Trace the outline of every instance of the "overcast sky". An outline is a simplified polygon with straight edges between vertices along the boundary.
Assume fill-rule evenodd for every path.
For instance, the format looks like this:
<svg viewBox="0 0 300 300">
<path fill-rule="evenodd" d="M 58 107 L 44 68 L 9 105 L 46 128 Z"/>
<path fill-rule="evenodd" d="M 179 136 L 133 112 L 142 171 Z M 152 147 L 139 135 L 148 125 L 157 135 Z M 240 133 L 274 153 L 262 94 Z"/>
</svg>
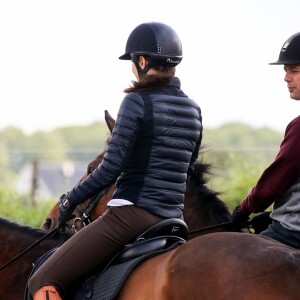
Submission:
<svg viewBox="0 0 300 300">
<path fill-rule="evenodd" d="M 51 0 L 0 0 L 0 130 L 8 126 L 17 126 L 29 133 L 39 130 L 50 130 L 58 126 L 71 125 L 86 125 L 96 121 L 103 121 L 105 108 L 115 117 L 120 103 L 124 96 L 123 91 L 133 78 L 130 62 L 117 60 L 124 51 L 127 38 L 132 30 L 141 23 L 151 21 L 163 22 L 172 26 L 180 36 L 183 46 L 183 61 L 177 68 L 177 76 L 181 79 L 184 92 L 196 101 L 202 109 L 204 126 L 212 128 L 228 122 L 242 122 L 256 127 L 267 126 L 277 130 L 283 131 L 290 120 L 299 114 L 300 104 L 290 98 L 283 78 L 284 74 L 282 66 L 271 66 L 267 63 L 277 60 L 280 49 L 287 38 L 300 30 L 300 0 L 253 0 L 163 1 L 153 0 L 149 1 Z"/>
</svg>

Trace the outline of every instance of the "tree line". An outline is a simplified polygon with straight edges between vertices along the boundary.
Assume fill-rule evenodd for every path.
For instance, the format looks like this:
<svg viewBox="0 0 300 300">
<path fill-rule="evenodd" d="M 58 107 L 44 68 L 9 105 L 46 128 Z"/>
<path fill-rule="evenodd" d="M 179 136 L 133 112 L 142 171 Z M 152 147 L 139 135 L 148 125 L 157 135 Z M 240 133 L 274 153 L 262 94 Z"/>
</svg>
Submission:
<svg viewBox="0 0 300 300">
<path fill-rule="evenodd" d="M 86 126 L 74 126 L 60 127 L 50 131 L 37 131 L 31 134 L 24 133 L 20 128 L 12 127 L 8 127 L 0 131 L 0 168 L 5 171 L 0 176 L 0 183 L 5 179 L 6 173 L 17 172 L 26 162 L 36 160 L 59 161 L 67 160 L 85 161 L 89 161 L 103 149 L 109 134 L 107 126 L 105 122 L 96 122 Z M 234 154 L 248 161 L 257 160 L 261 161 L 266 160 L 278 150 L 279 144 L 282 138 L 282 133 L 268 128 L 256 128 L 240 123 L 228 123 L 216 128 L 204 128 L 202 146 L 202 154 L 199 156 L 209 160 L 218 167 L 227 167 L 228 163 L 232 164 L 230 157 Z"/>
<path fill-rule="evenodd" d="M 66 160 L 89 162 L 104 149 L 106 141 L 109 137 L 109 132 L 105 122 L 96 122 L 86 126 L 76 126 L 60 127 L 50 131 L 38 131 L 31 134 L 26 134 L 20 128 L 10 127 L 0 130 L 0 174 L 0 191 L 1 215 L 12 217 L 12 213 L 16 214 L 13 219 L 37 226 L 46 212 L 56 200 L 42 201 L 38 207 L 32 208 L 29 204 L 24 211 L 25 203 L 29 203 L 28 196 L 18 195 L 13 191 L 13 185 L 14 179 L 24 164 L 34 161 L 62 162 Z M 254 185 L 262 171 L 274 158 L 279 148 L 283 133 L 267 128 L 256 128 L 240 123 L 228 123 L 216 128 L 205 128 L 203 134 L 202 149 L 198 159 L 212 165 L 211 174 L 208 183 L 212 189 L 221 193 L 220 197 L 231 208 L 238 204 Z"/>
</svg>

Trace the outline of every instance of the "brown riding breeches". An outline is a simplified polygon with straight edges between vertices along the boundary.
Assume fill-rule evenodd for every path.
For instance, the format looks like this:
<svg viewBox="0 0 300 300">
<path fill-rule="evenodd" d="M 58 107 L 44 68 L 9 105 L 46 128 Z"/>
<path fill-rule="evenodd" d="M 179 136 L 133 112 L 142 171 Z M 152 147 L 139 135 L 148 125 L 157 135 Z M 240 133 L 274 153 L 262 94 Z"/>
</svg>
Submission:
<svg viewBox="0 0 300 300">
<path fill-rule="evenodd" d="M 63 297 L 64 293 L 74 284 L 92 272 L 105 266 L 108 261 L 128 243 L 133 241 L 140 234 L 154 224 L 164 219 L 149 213 L 143 209 L 134 205 L 128 205 L 126 206 L 112 207 L 102 216 L 78 232 L 55 251 L 53 255 L 34 273 L 29 282 L 28 288 L 32 296 L 42 287 L 48 285 L 55 286 Z"/>
</svg>

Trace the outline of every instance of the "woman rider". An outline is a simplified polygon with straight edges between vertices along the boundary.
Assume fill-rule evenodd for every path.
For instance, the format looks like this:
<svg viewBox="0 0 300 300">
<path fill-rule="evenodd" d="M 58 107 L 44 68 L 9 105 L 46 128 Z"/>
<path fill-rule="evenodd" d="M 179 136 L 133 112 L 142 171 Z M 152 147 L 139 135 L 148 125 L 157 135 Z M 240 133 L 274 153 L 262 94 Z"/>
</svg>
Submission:
<svg viewBox="0 0 300 300">
<path fill-rule="evenodd" d="M 184 206 L 184 196 L 187 178 L 192 171 L 199 152 L 202 136 L 202 124 L 201 111 L 197 104 L 182 91 L 180 81 L 175 75 L 175 67 L 182 61 L 182 45 L 177 33 L 168 25 L 156 22 L 142 23 L 132 31 L 127 41 L 125 53 L 119 59 L 132 61 L 132 70 L 136 78 L 132 85 L 124 91 L 126 94 L 119 108 L 115 126 L 108 144 L 107 151 L 102 162 L 92 174 L 60 198 L 60 216 L 61 224 L 69 218 L 76 206 L 85 200 L 94 196 L 107 187 L 116 182 L 116 189 L 112 199 L 108 204 L 109 209 L 104 215 L 77 233 L 60 247 L 35 273 L 29 281 L 29 290 L 34 300 L 61 299 L 69 288 L 85 276 L 102 267 L 121 249 L 144 231 L 159 221 L 170 218 L 182 218 Z"/>
</svg>

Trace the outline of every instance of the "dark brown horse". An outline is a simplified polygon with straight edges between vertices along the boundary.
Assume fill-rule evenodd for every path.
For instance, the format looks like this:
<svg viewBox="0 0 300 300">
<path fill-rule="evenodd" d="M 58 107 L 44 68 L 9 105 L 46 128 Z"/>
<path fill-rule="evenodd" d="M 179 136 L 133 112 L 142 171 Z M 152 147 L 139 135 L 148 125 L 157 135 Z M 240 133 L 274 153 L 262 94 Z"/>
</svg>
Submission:
<svg viewBox="0 0 300 300">
<path fill-rule="evenodd" d="M 32 269 L 32 264 L 40 257 L 49 250 L 59 245 L 63 236 L 55 235 L 56 236 L 45 239 L 35 247 L 0 271 L 0 299 L 6 299 L 21 300 L 23 297 L 27 280 Z M 6 219 L 0 218 L 0 268 L 9 261 L 16 257 L 21 252 L 31 246 L 37 241 L 41 239 L 45 236 L 45 231 L 38 229 L 34 229 L 28 226 L 21 225 Z"/>
</svg>

